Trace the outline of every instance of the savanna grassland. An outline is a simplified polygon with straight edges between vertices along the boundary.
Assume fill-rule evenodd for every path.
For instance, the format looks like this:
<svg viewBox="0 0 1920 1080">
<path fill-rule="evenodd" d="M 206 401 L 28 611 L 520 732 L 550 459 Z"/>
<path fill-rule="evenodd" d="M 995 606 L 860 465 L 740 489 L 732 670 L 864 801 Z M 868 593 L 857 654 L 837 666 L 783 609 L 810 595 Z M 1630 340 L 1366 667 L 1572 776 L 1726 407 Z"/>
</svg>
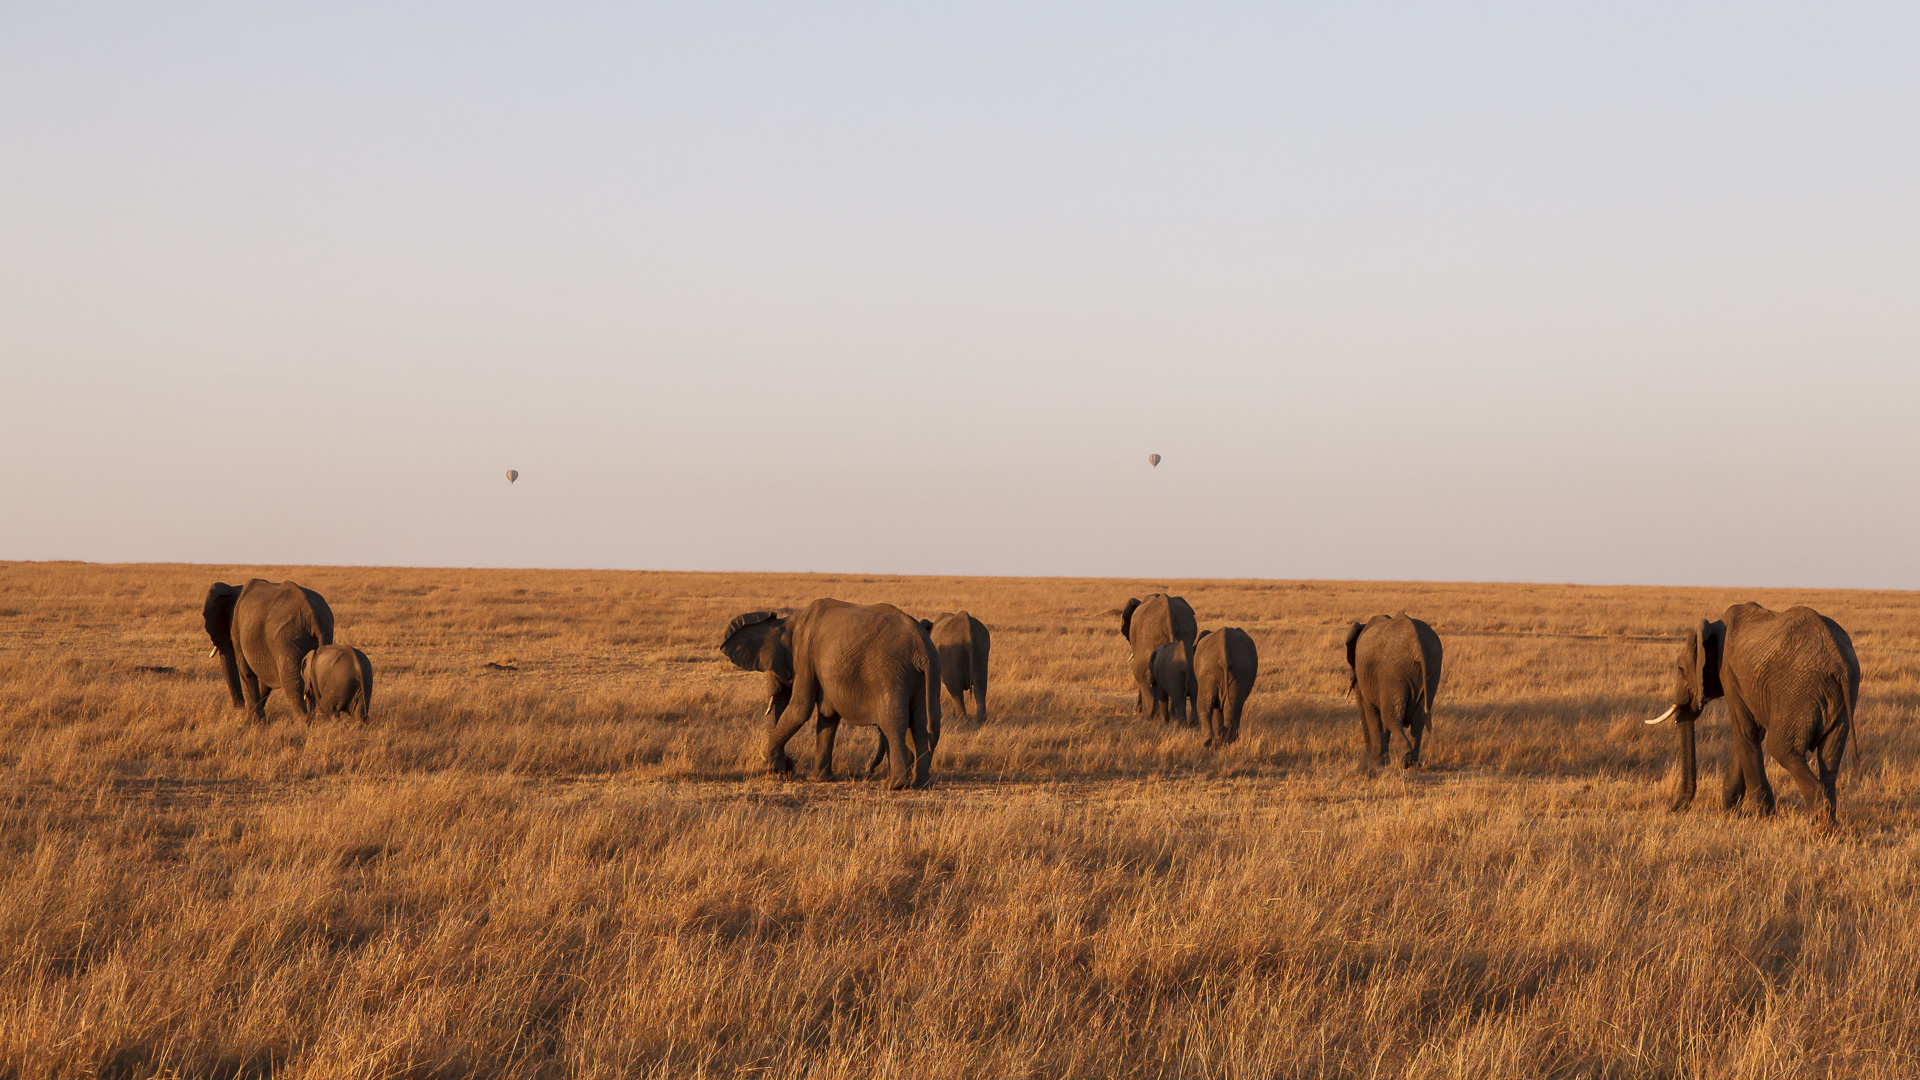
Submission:
<svg viewBox="0 0 1920 1080">
<path fill-rule="evenodd" d="M 1920 738 L 1920 594 L 1266 581 L 1162 581 L 0 563 L 0 1077 L 369 1077 L 753 1076 L 1708 1077 L 1920 1076 Z M 731 615 L 824 597 L 895 603 L 918 615 L 967 607 L 994 633 L 989 723 L 948 716 L 930 788 L 892 795 L 863 780 L 813 781 L 808 733 L 793 742 L 799 778 L 765 775 L 762 677 L 733 670 L 715 648 Z M 1673 728 L 1651 729 L 1677 633 L 1743 599 L 1812 605 L 1850 629 L 1865 670 L 1856 739 L 1841 773 L 1841 829 L 1819 832 L 1776 767 L 1782 813 L 1768 820 L 1718 810 L 1723 707 L 1703 718 L 1701 796 L 1690 813 L 1665 813 L 1675 778 Z M 372 723 L 297 721 L 277 696 L 253 726 L 233 710 L 199 618 L 208 583 L 295 579 L 329 598 L 342 642 L 365 648 L 377 669 Z M 1115 607 L 1160 588 L 1187 596 L 1205 628 L 1239 624 L 1258 642 L 1262 671 L 1238 745 L 1212 753 L 1193 732 L 1136 719 Z M 1403 610 L 1428 619 L 1446 641 L 1445 677 L 1423 769 L 1363 769 L 1341 647 L 1348 619 Z M 864 758 L 873 733 L 851 728 L 840 738 L 843 769 Z"/>
</svg>

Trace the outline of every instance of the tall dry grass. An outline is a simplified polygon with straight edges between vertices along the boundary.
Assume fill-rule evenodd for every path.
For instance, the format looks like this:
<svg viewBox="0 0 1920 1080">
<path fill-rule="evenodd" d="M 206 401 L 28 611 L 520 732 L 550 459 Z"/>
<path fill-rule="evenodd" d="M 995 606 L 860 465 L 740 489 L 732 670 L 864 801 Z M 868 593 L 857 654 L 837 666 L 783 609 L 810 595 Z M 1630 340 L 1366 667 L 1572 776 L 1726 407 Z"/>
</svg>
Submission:
<svg viewBox="0 0 1920 1080">
<path fill-rule="evenodd" d="M 1906 1076 L 1920 1069 L 1920 952 L 1913 841 L 1920 633 L 1914 594 L 1315 582 L 1176 582 L 0 563 L 0 1076 L 1410 1076 Z M 995 634 L 989 725 L 949 718 L 932 788 L 893 796 L 861 782 L 764 776 L 761 683 L 724 663 L 713 639 L 734 613 L 825 596 L 978 614 Z M 1672 731 L 1647 729 L 1677 632 L 1741 599 L 1813 605 L 1851 630 L 1865 667 L 1857 743 L 1842 771 L 1840 833 L 1812 830 L 1787 784 L 1778 818 L 1661 812 L 1672 783 Z M 258 575 L 317 588 L 377 667 L 373 724 L 299 723 L 275 700 L 261 726 L 235 714 L 198 622 L 206 584 Z M 1214 754 L 1191 732 L 1137 721 L 1113 607 L 1161 587 L 1189 597 L 1205 626 L 1242 625 L 1260 645 L 1262 672 L 1238 745 Z M 1340 647 L 1347 619 L 1403 609 L 1432 621 L 1447 642 L 1446 674 L 1425 769 L 1365 770 Z M 1718 768 L 1725 720 L 1716 706 L 1703 723 L 1703 763 Z M 854 728 L 842 764 L 861 758 L 872 736 Z"/>
</svg>

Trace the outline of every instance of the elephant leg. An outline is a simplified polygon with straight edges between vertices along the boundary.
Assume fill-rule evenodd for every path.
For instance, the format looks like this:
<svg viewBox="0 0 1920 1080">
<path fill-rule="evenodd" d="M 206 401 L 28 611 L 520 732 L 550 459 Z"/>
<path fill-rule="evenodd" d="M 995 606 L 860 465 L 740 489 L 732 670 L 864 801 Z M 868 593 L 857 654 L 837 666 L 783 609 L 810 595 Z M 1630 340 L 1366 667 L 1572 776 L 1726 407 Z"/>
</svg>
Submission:
<svg viewBox="0 0 1920 1080">
<path fill-rule="evenodd" d="M 1765 734 L 1756 724 L 1750 711 L 1732 695 L 1725 697 L 1732 736 L 1729 741 L 1729 768 L 1739 770 L 1741 777 L 1739 788 L 1756 801 L 1761 816 L 1773 813 L 1775 799 L 1765 773 L 1765 766 L 1761 750 L 1761 741 Z M 1731 793 L 1736 789 L 1730 776 L 1722 798 L 1731 798 L 1725 808 L 1734 809 L 1739 798 Z"/>
<path fill-rule="evenodd" d="M 831 779 L 834 774 L 834 746 L 840 721 L 836 718 L 830 718 L 823 715 L 818 718 L 815 726 L 816 734 L 817 772 L 819 779 Z"/>
<path fill-rule="evenodd" d="M 877 727 L 884 739 L 890 761 L 888 788 L 894 791 L 905 790 L 913 785 L 914 774 L 919 766 L 910 732 L 911 722 L 908 718 L 896 714 L 882 721 Z"/>
<path fill-rule="evenodd" d="M 1412 721 L 1403 725 L 1402 732 L 1407 745 L 1407 749 L 1402 760 L 1403 769 L 1413 769 L 1419 765 L 1425 727 L 1423 718 L 1416 715 Z"/>
<path fill-rule="evenodd" d="M 964 698 L 964 691 L 951 691 L 949 695 L 952 704 L 953 714 L 963 720 L 968 714 Z"/>
<path fill-rule="evenodd" d="M 1387 753 L 1386 734 L 1378 709 L 1363 698 L 1359 706 L 1362 726 L 1366 749 L 1366 759 L 1369 765 L 1383 764 Z"/>
<path fill-rule="evenodd" d="M 1830 825 L 1835 821 L 1834 809 L 1827 789 L 1809 768 L 1805 752 L 1796 747 L 1786 734 L 1786 726 L 1780 725 L 1768 733 L 1764 748 L 1786 771 L 1798 790 L 1810 814 Z"/>
<path fill-rule="evenodd" d="M 1830 819 L 1837 815 L 1837 778 L 1839 767 L 1844 755 L 1850 724 L 1844 721 L 1828 731 L 1815 755 L 1819 779 L 1825 796 Z"/>
<path fill-rule="evenodd" d="M 265 720 L 264 706 L 267 688 L 262 687 L 259 680 L 242 656 L 237 663 L 237 671 L 243 699 L 243 707 L 248 720 Z"/>
<path fill-rule="evenodd" d="M 820 689 L 811 672 L 802 672 L 797 674 L 787 706 L 774 721 L 770 728 L 767 759 L 770 770 L 778 774 L 792 771 L 792 761 L 785 752 L 785 745 L 795 732 L 811 718 L 820 698 Z"/>
<path fill-rule="evenodd" d="M 912 787 L 924 788 L 930 780 L 931 762 L 934 748 L 937 743 L 937 735 L 928 711 L 929 695 L 920 694 L 913 696 L 906 711 L 908 721 L 906 735 L 912 739 Z"/>
<path fill-rule="evenodd" d="M 1735 809 L 1743 799 L 1746 789 L 1746 772 L 1731 750 L 1725 766 L 1722 789 L 1722 801 L 1723 809 L 1730 811 Z"/>
<path fill-rule="evenodd" d="M 866 775 L 870 777 L 877 771 L 882 764 L 888 762 L 890 755 L 890 746 L 884 730 L 876 727 L 876 743 L 874 753 L 866 768 Z"/>
<path fill-rule="evenodd" d="M 313 715 L 308 706 L 306 686 L 300 657 L 284 656 L 279 663 L 280 686 L 285 692 L 289 701 L 297 711 L 302 719 L 312 722 Z"/>
<path fill-rule="evenodd" d="M 1146 718 L 1150 720 L 1155 717 L 1155 702 L 1149 673 L 1144 657 L 1135 660 L 1133 667 L 1133 675 L 1137 691 L 1136 713 L 1145 713 Z"/>
</svg>

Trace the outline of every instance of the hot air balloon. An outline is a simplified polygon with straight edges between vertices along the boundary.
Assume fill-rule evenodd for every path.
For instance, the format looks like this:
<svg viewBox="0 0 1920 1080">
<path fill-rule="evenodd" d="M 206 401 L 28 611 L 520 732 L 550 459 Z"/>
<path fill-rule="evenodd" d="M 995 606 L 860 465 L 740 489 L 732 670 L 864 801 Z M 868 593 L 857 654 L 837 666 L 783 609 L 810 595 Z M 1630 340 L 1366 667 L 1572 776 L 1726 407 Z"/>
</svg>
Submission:
<svg viewBox="0 0 1920 1080">
<path fill-rule="evenodd" d="M 517 470 L 509 469 L 506 473 L 506 477 L 510 484 L 516 481 L 519 474 Z"/>
<path fill-rule="evenodd" d="M 1161 460 L 1161 455 L 1157 453 L 1152 453 L 1148 455 L 1148 460 L 1153 467 L 1157 467 Z"/>
</svg>

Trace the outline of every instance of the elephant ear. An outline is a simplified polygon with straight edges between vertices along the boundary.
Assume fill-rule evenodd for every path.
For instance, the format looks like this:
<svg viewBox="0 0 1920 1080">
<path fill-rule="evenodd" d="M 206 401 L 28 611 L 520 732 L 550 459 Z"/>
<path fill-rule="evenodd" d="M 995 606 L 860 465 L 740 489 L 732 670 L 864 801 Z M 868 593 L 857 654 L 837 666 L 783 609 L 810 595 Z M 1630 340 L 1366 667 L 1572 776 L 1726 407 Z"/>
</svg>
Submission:
<svg viewBox="0 0 1920 1080">
<path fill-rule="evenodd" d="M 1122 636 L 1130 641 L 1130 634 L 1131 616 L 1140 605 L 1141 601 L 1136 598 L 1130 598 L 1121 613 L 1121 625 L 1120 632 Z"/>
<path fill-rule="evenodd" d="M 742 613 L 731 621 L 724 634 L 720 648 L 724 655 L 739 668 L 750 671 L 762 671 L 773 670 L 768 661 L 765 647 L 770 639 L 776 637 L 784 630 L 787 620 L 774 610 Z"/>
<path fill-rule="evenodd" d="M 1351 622 L 1345 637 L 1345 651 L 1346 661 L 1350 670 L 1350 680 L 1348 692 L 1352 692 L 1357 686 L 1357 674 L 1356 653 L 1357 641 L 1365 628 L 1364 624 L 1357 622 Z"/>
<path fill-rule="evenodd" d="M 231 654 L 234 650 L 232 635 L 232 623 L 234 606 L 240 591 L 239 587 L 216 581 L 209 589 L 203 605 L 203 619 L 206 630 L 214 646 L 221 652 Z"/>
<path fill-rule="evenodd" d="M 1702 620 L 1691 634 L 1689 643 L 1692 663 L 1691 690 L 1697 709 L 1704 709 L 1708 702 L 1724 695 L 1720 671 L 1724 650 L 1725 623 Z"/>
</svg>

